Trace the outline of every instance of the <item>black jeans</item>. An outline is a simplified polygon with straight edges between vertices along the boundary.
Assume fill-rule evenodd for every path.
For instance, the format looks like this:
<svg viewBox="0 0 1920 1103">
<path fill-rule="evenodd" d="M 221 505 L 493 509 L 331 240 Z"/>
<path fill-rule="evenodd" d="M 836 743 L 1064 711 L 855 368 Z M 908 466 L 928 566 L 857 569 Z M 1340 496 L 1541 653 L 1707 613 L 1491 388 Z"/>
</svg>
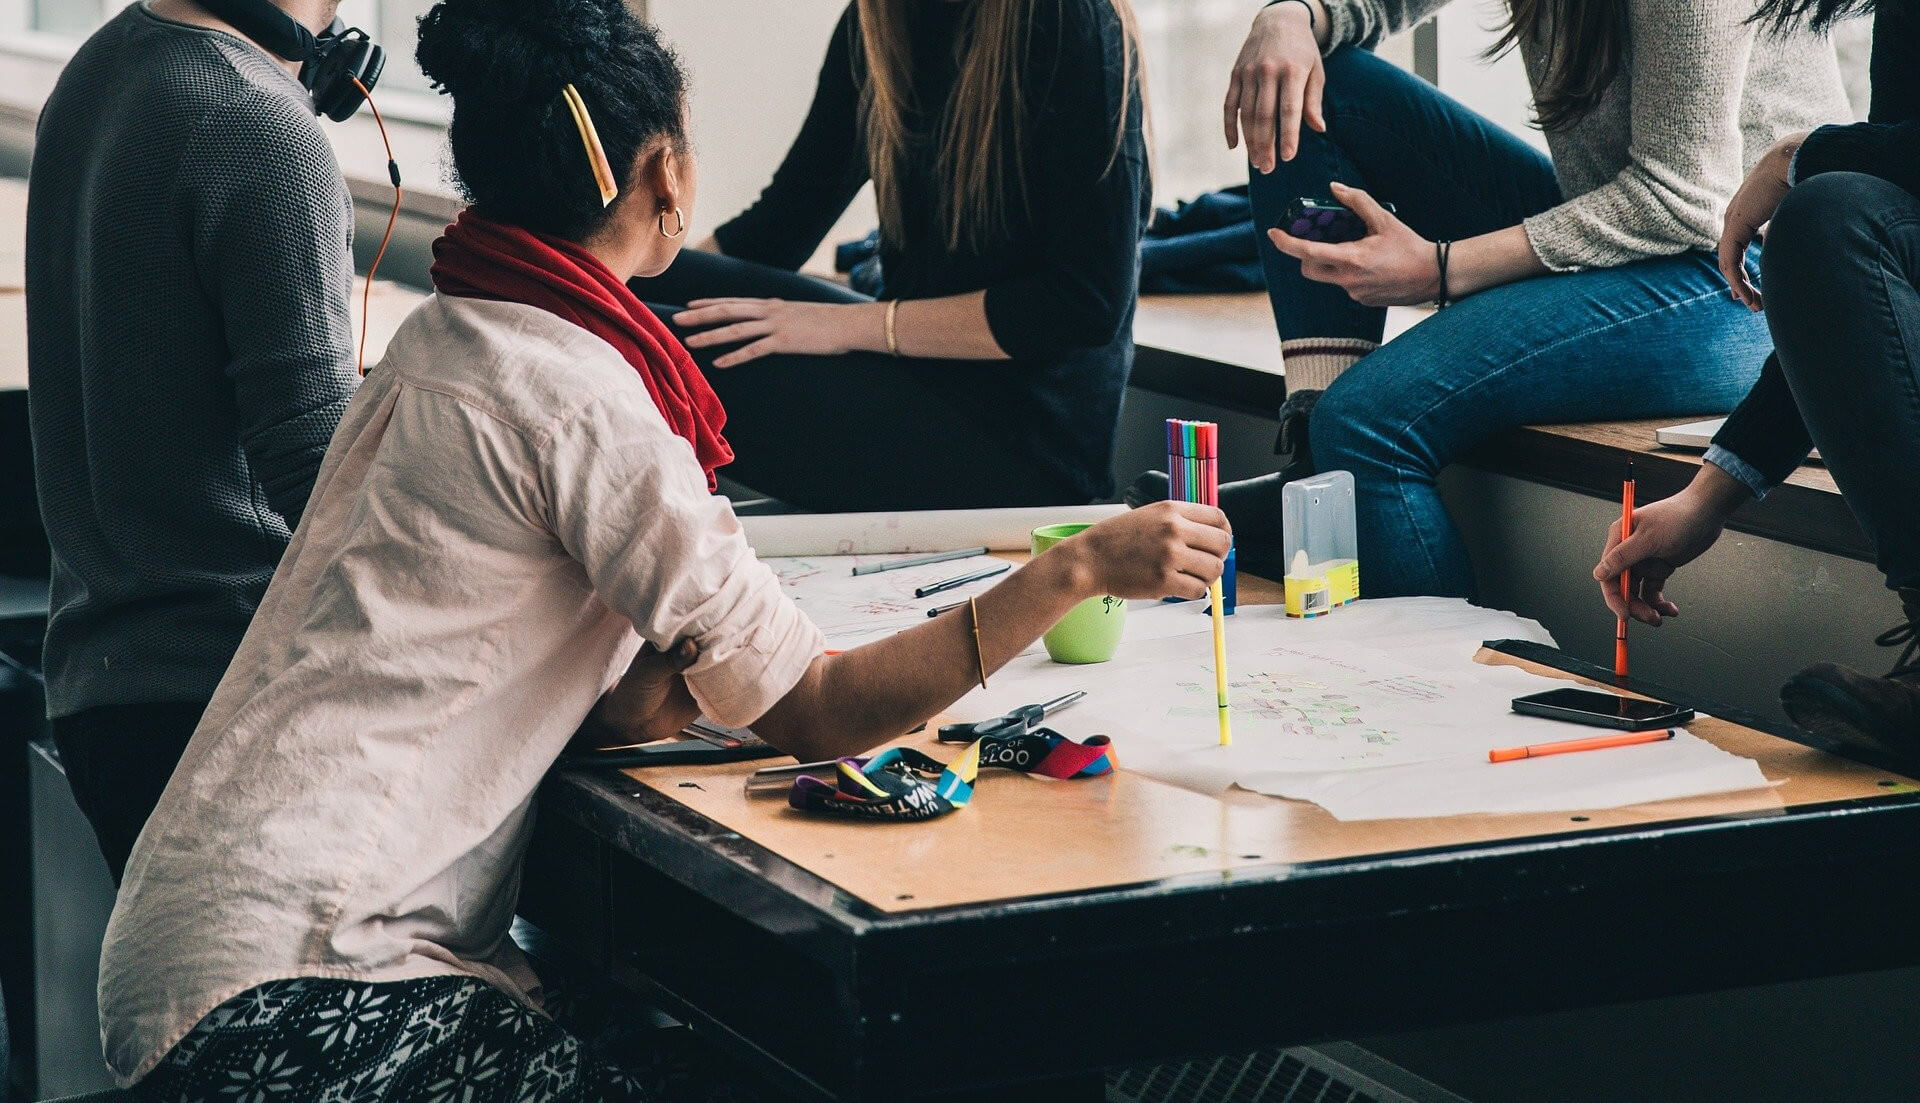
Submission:
<svg viewBox="0 0 1920 1103">
<path fill-rule="evenodd" d="M 1086 496 L 1048 476 L 1022 450 L 1011 445 L 1001 425 L 1008 415 L 968 391 L 956 362 L 857 352 L 832 357 L 771 355 L 732 369 L 714 369 L 711 362 L 728 349 L 689 349 L 727 409 L 725 433 L 737 457 L 721 474 L 801 509 L 824 512 L 1082 504 Z M 836 284 L 748 261 L 688 249 L 659 277 L 632 281 L 633 290 L 683 339 L 690 333 L 672 324 L 672 314 L 691 300 L 714 297 L 780 298 L 795 301 L 858 303 L 872 301 Z"/>
<path fill-rule="evenodd" d="M 53 730 L 65 772 L 76 801 L 91 824 L 116 885 L 121 881 L 133 845 L 165 787 L 206 707 L 204 703 L 157 703 L 94 708 L 53 720 Z"/>
<path fill-rule="evenodd" d="M 1791 189 L 1770 224 L 1762 257 L 1763 295 L 1779 362 L 1807 431 L 1873 545 L 1890 587 L 1920 587 L 1920 299 L 1915 284 L 1920 275 L 1920 198 L 1883 179 L 1858 173 L 1824 173 Z"/>
</svg>

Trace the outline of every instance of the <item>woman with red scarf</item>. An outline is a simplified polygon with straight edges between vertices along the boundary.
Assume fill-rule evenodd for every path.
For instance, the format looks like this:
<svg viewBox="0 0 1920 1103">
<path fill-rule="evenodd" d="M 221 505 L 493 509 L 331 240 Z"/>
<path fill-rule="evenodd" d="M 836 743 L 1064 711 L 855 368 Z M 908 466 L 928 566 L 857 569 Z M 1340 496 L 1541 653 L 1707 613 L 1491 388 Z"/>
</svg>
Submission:
<svg viewBox="0 0 1920 1103">
<path fill-rule="evenodd" d="M 911 730 L 995 671 L 1086 596 L 1199 596 L 1220 572 L 1230 536 L 1218 511 L 1174 502 L 1127 514 L 1076 537 L 979 596 L 973 608 L 836 656 L 749 549 L 727 502 L 709 491 L 729 456 L 721 407 L 681 347 L 625 286 L 630 277 L 662 271 L 677 253 L 696 178 L 684 137 L 684 79 L 671 54 L 621 0 L 444 0 L 422 20 L 419 60 L 455 103 L 451 134 L 455 167 L 472 204 L 436 246 L 435 294 L 410 317 L 360 389 L 331 445 L 305 516 L 241 647 L 133 854 L 102 953 L 101 1010 L 109 1064 L 143 1098 L 205 1098 L 224 1092 L 293 1099 L 617 1100 L 652 1096 L 541 1013 L 541 983 L 507 935 L 536 785 L 576 732 L 606 744 L 668 736 L 701 713 L 811 760 L 854 754 Z"/>
</svg>

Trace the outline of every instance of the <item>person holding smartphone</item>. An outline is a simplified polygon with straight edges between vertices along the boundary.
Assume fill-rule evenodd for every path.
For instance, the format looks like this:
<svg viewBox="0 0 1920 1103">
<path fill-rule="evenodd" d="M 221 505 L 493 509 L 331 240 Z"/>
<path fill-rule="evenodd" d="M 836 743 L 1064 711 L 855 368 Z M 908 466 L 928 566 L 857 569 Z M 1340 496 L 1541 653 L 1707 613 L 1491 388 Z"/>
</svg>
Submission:
<svg viewBox="0 0 1920 1103">
<path fill-rule="evenodd" d="M 1236 524 L 1244 564 L 1271 568 L 1279 538 L 1282 482 L 1316 470 L 1348 469 L 1356 479 L 1359 533 L 1370 595 L 1474 595 L 1473 566 L 1435 486 L 1439 470 L 1483 439 L 1520 424 L 1723 413 L 1751 386 L 1769 344 L 1765 324 L 1727 297 L 1713 258 L 1723 213 L 1743 174 L 1781 136 L 1845 114 L 1847 108 L 1831 44 L 1798 30 L 1775 34 L 1752 23 L 1752 0 L 1510 0 L 1501 48 L 1518 47 L 1549 155 L 1367 48 L 1442 7 L 1440 0 L 1280 0 L 1259 10 L 1231 75 L 1223 113 L 1228 144 L 1246 139 L 1256 220 L 1270 229 L 1262 254 L 1290 392 L 1280 418 L 1290 461 L 1281 475 L 1221 488 L 1221 501 Z M 1301 239 L 1280 228 L 1287 208 L 1304 197 L 1350 207 L 1366 234 L 1343 244 Z M 1445 308 L 1388 344 L 1380 345 L 1386 306 L 1432 302 Z M 1157 480 L 1132 498 L 1154 497 Z"/>
<path fill-rule="evenodd" d="M 1920 74 L 1911 63 L 1920 53 L 1920 12 L 1910 0 L 1768 0 L 1759 17 L 1782 26 L 1804 21 L 1819 29 L 1856 10 L 1875 10 L 1870 121 L 1827 126 L 1781 139 L 1754 168 L 1731 203 L 1720 245 L 1720 265 L 1734 299 L 1764 316 L 1776 346 L 1757 383 L 1716 437 L 1697 476 L 1679 494 L 1636 510 L 1632 537 L 1622 540 L 1616 523 L 1594 574 L 1612 611 L 1656 627 L 1680 611 L 1666 591 L 1675 573 L 1714 545 L 1734 511 L 1783 482 L 1815 446 L 1874 547 L 1878 566 L 1903 607 L 1905 622 L 1877 637 L 1880 644 L 1903 649 L 1890 673 L 1880 678 L 1829 662 L 1815 663 L 1789 680 L 1780 692 L 1784 709 L 1799 726 L 1818 734 L 1920 763 L 1920 463 L 1920 352 L 1912 337 L 1920 327 Z M 1765 226 L 1759 286 L 1737 261 Z M 1621 574 L 1630 575 L 1631 599 L 1621 597 Z"/>
</svg>

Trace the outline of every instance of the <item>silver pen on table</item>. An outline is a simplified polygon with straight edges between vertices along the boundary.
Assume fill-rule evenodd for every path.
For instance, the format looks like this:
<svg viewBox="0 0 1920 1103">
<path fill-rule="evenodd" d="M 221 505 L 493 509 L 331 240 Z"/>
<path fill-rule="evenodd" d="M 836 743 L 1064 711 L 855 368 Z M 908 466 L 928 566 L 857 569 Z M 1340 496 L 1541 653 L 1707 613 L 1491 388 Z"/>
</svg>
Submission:
<svg viewBox="0 0 1920 1103">
<path fill-rule="evenodd" d="M 852 567 L 852 575 L 856 577 L 899 569 L 932 564 L 983 555 L 989 550 L 983 546 L 952 551 L 935 553 L 879 563 Z"/>
<path fill-rule="evenodd" d="M 914 592 L 915 598 L 923 598 L 975 582 L 997 576 L 1011 570 L 1012 563 L 1003 563 L 995 567 L 991 567 L 920 587 L 916 588 Z"/>
</svg>

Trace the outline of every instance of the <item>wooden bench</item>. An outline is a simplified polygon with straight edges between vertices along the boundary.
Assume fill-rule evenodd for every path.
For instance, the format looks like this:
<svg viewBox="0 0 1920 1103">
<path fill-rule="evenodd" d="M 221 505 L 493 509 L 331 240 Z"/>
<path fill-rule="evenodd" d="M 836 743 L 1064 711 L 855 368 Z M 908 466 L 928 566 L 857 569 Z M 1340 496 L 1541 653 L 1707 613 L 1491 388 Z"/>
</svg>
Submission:
<svg viewBox="0 0 1920 1103">
<path fill-rule="evenodd" d="M 1278 342 L 1264 293 L 1186 296 L 1156 295 L 1141 298 L 1135 328 L 1137 347 L 1131 385 L 1144 390 L 1270 418 L 1286 394 Z M 1524 427 L 1484 443 L 1464 460 L 1479 469 L 1616 501 L 1625 464 L 1633 462 L 1642 502 L 1668 496 L 1683 487 L 1703 461 L 1699 453 L 1666 448 L 1654 442 L 1656 428 L 1693 419 L 1678 418 Z M 1872 547 L 1842 499 L 1829 471 L 1817 464 L 1806 464 L 1763 500 L 1749 504 L 1736 515 L 1731 527 L 1748 533 L 1823 552 L 1871 562 Z M 1389 339 L 1420 318 L 1418 314 L 1395 312 L 1389 319 Z"/>
</svg>

